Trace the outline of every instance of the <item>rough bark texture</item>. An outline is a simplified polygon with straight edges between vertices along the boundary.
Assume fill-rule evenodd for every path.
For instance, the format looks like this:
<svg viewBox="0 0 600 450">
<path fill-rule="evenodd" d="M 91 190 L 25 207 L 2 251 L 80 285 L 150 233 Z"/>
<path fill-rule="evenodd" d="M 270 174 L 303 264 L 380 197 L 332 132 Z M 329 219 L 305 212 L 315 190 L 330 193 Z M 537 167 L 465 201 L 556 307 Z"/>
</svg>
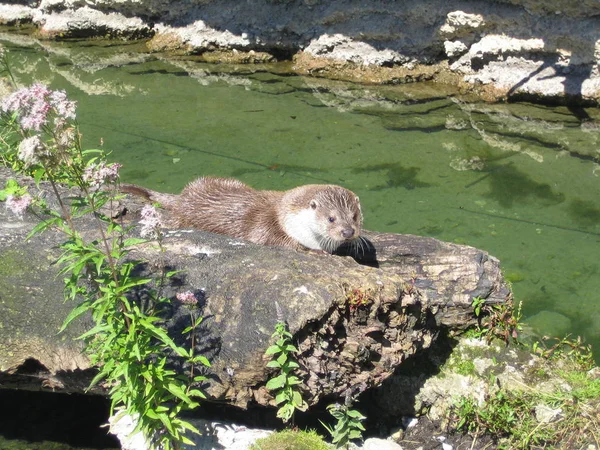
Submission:
<svg viewBox="0 0 600 450">
<path fill-rule="evenodd" d="M 271 334 L 277 321 L 284 318 L 300 350 L 299 359 L 306 400 L 312 405 L 324 396 L 341 396 L 348 390 L 361 390 L 380 385 L 404 360 L 431 346 L 441 330 L 461 328 L 474 323 L 471 305 L 472 298 L 476 296 L 500 303 L 510 295 L 499 269 L 498 260 L 479 250 L 416 236 L 369 233 L 370 247 L 356 257 L 361 264 L 349 257 L 298 252 L 283 248 L 261 247 L 227 237 L 191 230 L 170 230 L 165 240 L 166 253 L 160 254 L 152 244 L 141 245 L 132 256 L 150 261 L 139 266 L 140 275 L 156 274 L 162 266 L 183 272 L 171 280 L 163 293 L 173 300 L 177 292 L 191 290 L 202 299 L 200 307 L 204 320 L 198 332 L 198 348 L 213 361 L 206 390 L 210 397 L 244 407 L 253 401 L 264 406 L 273 400 L 264 386 L 271 373 L 266 367 L 265 350 L 271 343 Z M 62 282 L 53 263 L 59 252 L 55 247 L 63 238 L 51 232 L 24 242 L 23 238 L 32 228 L 36 219 L 26 215 L 22 221 L 0 207 L 0 314 L 2 325 L 0 329 L 0 381 L 3 385 L 36 388 L 46 386 L 68 391 L 80 391 L 84 381 L 72 382 L 73 370 L 88 369 L 87 360 L 80 354 L 81 346 L 71 339 L 90 325 L 84 319 L 61 335 L 55 334 L 71 306 L 62 302 Z M 174 300 L 168 328 L 175 338 L 188 323 L 189 310 Z M 139 204 L 128 201 L 126 217 L 135 219 Z M 82 220 L 81 225 L 86 236 L 94 236 L 92 224 Z M 6 169 L 0 169 L 0 186 L 10 174 Z M 143 301 L 146 292 L 141 290 L 133 294 Z M 351 308 L 350 302 L 361 299 L 357 308 Z"/>
<path fill-rule="evenodd" d="M 453 83 L 460 79 L 473 85 L 489 85 L 496 96 L 519 96 L 564 101 L 597 101 L 600 97 L 600 80 L 598 68 L 600 57 L 600 7 L 595 0 L 542 2 L 531 0 L 430 0 L 423 2 L 417 0 L 365 2 L 356 0 L 255 0 L 244 2 L 233 0 L 129 0 L 116 2 L 104 0 L 55 0 L 29 1 L 0 3 L 0 21 L 7 23 L 31 21 L 39 27 L 41 35 L 49 37 L 107 36 L 133 38 L 154 36 L 150 46 L 154 51 L 184 49 L 189 52 L 202 53 L 215 50 L 266 51 L 275 55 L 297 55 L 297 70 L 302 73 L 385 82 L 401 82 L 432 78 Z M 368 67 L 395 66 L 403 70 L 392 72 L 364 70 Z M 457 75 L 448 79 L 448 73 Z"/>
</svg>

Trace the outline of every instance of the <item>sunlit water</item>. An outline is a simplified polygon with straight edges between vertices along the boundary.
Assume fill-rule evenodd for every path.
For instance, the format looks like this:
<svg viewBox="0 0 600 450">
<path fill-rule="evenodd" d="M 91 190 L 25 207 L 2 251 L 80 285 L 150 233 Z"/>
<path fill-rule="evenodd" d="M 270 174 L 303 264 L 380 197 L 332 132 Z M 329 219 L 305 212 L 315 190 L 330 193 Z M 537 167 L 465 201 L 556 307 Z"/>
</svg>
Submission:
<svg viewBox="0 0 600 450">
<path fill-rule="evenodd" d="M 79 102 L 78 117 L 87 147 L 102 147 L 113 152 L 111 158 L 123 164 L 122 180 L 169 192 L 178 192 L 186 183 L 200 175 L 234 176 L 259 189 L 285 189 L 305 183 L 338 183 L 354 191 L 361 197 L 366 229 L 423 235 L 482 248 L 500 259 L 506 275 L 513 284 L 516 300 L 523 302 L 523 317 L 541 334 L 558 335 L 569 333 L 585 336 L 600 355 L 600 165 L 600 112 L 596 109 L 576 109 L 523 104 L 497 105 L 467 102 L 442 85 L 367 86 L 287 75 L 285 65 L 248 67 L 207 64 L 191 59 L 169 60 L 140 52 L 142 45 L 91 43 L 80 44 L 42 43 L 4 34 L 0 37 L 10 49 L 14 74 L 23 85 L 37 79 L 64 91 Z"/>
</svg>

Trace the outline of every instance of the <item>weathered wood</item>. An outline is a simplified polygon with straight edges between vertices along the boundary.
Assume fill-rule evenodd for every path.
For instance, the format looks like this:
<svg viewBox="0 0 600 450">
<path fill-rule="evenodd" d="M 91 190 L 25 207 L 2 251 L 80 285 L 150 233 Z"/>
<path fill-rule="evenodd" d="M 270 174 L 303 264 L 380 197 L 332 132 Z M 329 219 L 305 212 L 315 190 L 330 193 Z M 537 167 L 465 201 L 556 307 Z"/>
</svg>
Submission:
<svg viewBox="0 0 600 450">
<path fill-rule="evenodd" d="M 253 401 L 264 406 L 273 400 L 264 386 L 271 373 L 266 367 L 264 352 L 271 342 L 271 334 L 278 319 L 286 320 L 301 352 L 299 358 L 305 398 L 312 405 L 324 396 L 341 396 L 348 390 L 362 390 L 379 385 L 406 359 L 431 345 L 442 328 L 462 328 L 474 323 L 471 301 L 475 295 L 496 302 L 504 301 L 510 294 L 500 272 L 498 260 L 480 250 L 416 236 L 368 233 L 369 247 L 354 260 L 349 257 L 299 252 L 283 248 L 262 247 L 227 237 L 198 231 L 170 230 L 164 241 L 166 252 L 160 253 L 153 244 L 142 244 L 131 256 L 149 261 L 139 266 L 139 275 L 155 274 L 161 265 L 183 271 L 164 288 L 164 295 L 175 300 L 176 293 L 191 290 L 202 299 L 200 307 L 204 319 L 198 333 L 198 347 L 213 363 L 205 389 L 211 398 L 244 407 Z M 86 319 L 80 320 L 63 334 L 55 334 L 71 306 L 62 301 L 62 280 L 56 277 L 57 245 L 63 237 L 49 232 L 24 243 L 23 239 L 35 223 L 35 219 L 26 215 L 22 221 L 0 208 L 0 379 L 0 386 L 8 386 L 13 373 L 19 373 L 19 384 L 27 379 L 26 365 L 37 361 L 35 375 L 29 373 L 30 388 L 51 387 L 68 391 L 80 391 L 82 383 L 73 381 L 73 371 L 86 369 L 90 366 L 81 353 L 81 344 L 71 339 L 90 326 Z M 175 338 L 187 324 L 189 310 L 174 300 L 168 329 Z M 126 202 L 127 217 L 135 220 L 138 204 Z M 82 221 L 84 235 L 94 236 L 92 224 Z M 351 309 L 349 302 L 361 295 L 365 304 Z M 4 184 L 8 172 L 0 168 L 0 183 Z M 136 292 L 140 299 L 145 292 Z"/>
</svg>

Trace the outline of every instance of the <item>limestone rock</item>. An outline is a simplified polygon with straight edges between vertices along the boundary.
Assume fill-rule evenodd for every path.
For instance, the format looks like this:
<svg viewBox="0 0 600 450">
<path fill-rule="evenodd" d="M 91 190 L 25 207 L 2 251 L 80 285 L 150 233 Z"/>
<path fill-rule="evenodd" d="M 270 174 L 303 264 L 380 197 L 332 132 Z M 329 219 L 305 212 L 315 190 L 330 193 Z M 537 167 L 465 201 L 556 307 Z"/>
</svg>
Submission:
<svg viewBox="0 0 600 450">
<path fill-rule="evenodd" d="M 47 0 L 16 5 L 8 0 L 0 1 L 0 22 L 8 23 L 32 21 L 40 27 L 41 34 L 47 37 L 100 36 L 135 38 L 166 34 L 171 37 L 154 42 L 160 48 L 168 48 L 180 41 L 185 52 L 200 53 L 216 50 L 235 50 L 297 55 L 302 51 L 323 60 L 355 64 L 353 77 L 358 77 L 365 66 L 392 68 L 398 66 L 411 69 L 421 65 L 437 67 L 437 79 L 448 82 L 446 64 L 476 91 L 476 86 L 488 85 L 487 94 L 502 97 L 544 98 L 564 102 L 598 102 L 600 98 L 600 8 L 594 0 L 576 2 L 561 0 L 540 3 L 533 0 L 472 1 L 458 0 L 438 0 L 398 2 L 391 0 L 372 2 L 309 0 L 242 2 L 231 0 L 127 0 L 116 2 L 105 0 Z M 406 73 L 403 80 L 415 81 L 414 74 Z M 379 76 L 380 82 L 387 82 L 391 77 Z M 366 82 L 373 82 L 373 77 L 367 75 Z"/>
<path fill-rule="evenodd" d="M 398 444 L 388 439 L 374 438 L 370 438 L 366 440 L 360 448 L 363 450 L 402 450 L 402 447 Z"/>
</svg>

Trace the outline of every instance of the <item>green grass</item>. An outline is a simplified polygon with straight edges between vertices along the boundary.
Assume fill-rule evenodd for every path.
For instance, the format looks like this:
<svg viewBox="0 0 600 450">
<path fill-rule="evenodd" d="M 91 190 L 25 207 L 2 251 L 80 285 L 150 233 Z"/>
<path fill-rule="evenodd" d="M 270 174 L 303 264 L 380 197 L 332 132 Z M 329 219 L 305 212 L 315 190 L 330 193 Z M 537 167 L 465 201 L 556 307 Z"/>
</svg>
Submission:
<svg viewBox="0 0 600 450">
<path fill-rule="evenodd" d="M 313 430 L 305 431 L 284 430 L 272 434 L 265 438 L 258 439 L 250 448 L 250 450 L 330 450 L 330 447 L 324 441 L 322 437 Z"/>
</svg>

